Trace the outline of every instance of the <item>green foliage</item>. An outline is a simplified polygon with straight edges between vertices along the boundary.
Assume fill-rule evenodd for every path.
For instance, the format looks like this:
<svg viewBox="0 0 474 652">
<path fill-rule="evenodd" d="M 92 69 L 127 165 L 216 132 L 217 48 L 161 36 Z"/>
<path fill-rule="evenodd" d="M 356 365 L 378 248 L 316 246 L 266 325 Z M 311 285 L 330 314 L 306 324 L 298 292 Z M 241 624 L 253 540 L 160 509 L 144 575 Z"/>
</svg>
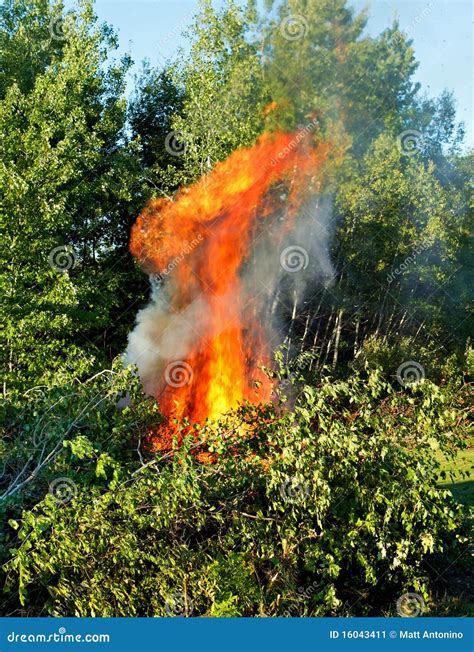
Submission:
<svg viewBox="0 0 474 652">
<path fill-rule="evenodd" d="M 182 111 L 174 119 L 172 125 L 181 135 L 187 146 L 184 162 L 187 179 L 193 180 L 212 169 L 216 162 L 225 158 L 236 148 L 252 144 L 263 129 L 263 108 L 269 100 L 256 45 L 248 36 L 255 27 L 256 16 L 251 9 L 242 9 L 234 0 L 230 0 L 222 11 L 216 14 L 210 1 L 202 2 L 202 10 L 192 28 L 192 43 L 189 57 L 182 63 L 176 63 L 174 73 L 177 84 L 183 88 L 184 96 Z"/>
<path fill-rule="evenodd" d="M 430 298 L 429 304 L 423 301 L 428 288 L 436 292 L 436 286 L 444 284 L 455 265 L 455 254 L 460 236 L 461 223 L 447 210 L 448 196 L 436 178 L 432 165 L 426 166 L 420 159 L 412 158 L 406 164 L 395 139 L 386 134 L 378 138 L 361 162 L 360 171 L 340 187 L 337 199 L 338 208 L 345 217 L 340 229 L 341 257 L 349 263 L 349 280 L 343 290 L 364 295 L 361 299 L 373 302 L 372 313 L 377 311 L 376 305 L 384 304 L 384 311 L 392 310 L 394 301 L 401 305 L 409 299 L 413 312 L 419 312 L 419 320 L 423 321 L 423 309 L 425 305 L 429 310 L 442 305 Z M 346 287 L 350 281 L 355 285 L 353 291 Z M 374 285 L 379 288 L 374 294 Z"/>
<path fill-rule="evenodd" d="M 55 37 L 54 27 L 61 19 L 61 3 L 50 4 L 39 0 L 32 3 L 15 0 L 3 7 L 0 33 L 7 50 L 2 49 L 0 113 L 0 218 L 2 225 L 1 268 L 0 285 L 4 299 L 1 321 L 4 336 L 1 352 L 5 391 L 47 381 L 55 371 L 85 374 L 95 367 L 97 359 L 104 359 L 104 331 L 124 304 L 123 288 L 138 283 L 127 259 L 117 268 L 117 264 L 126 251 L 129 225 L 127 210 L 133 203 L 132 191 L 137 169 L 133 146 L 124 141 L 126 106 L 123 96 L 125 75 L 131 63 L 126 59 L 106 66 L 106 59 L 115 42 L 108 28 L 96 26 L 90 3 L 86 2 L 64 19 L 64 32 Z M 33 67 L 16 66 L 27 44 L 33 55 L 39 47 L 41 54 Z"/>
<path fill-rule="evenodd" d="M 467 372 L 472 373 L 473 353 L 468 339 L 472 330 L 472 153 L 461 153 L 462 125 L 457 125 L 452 95 L 446 92 L 433 99 L 421 96 L 412 76 L 417 66 L 413 46 L 396 22 L 376 38 L 364 36 L 366 13 L 356 14 L 344 0 L 266 0 L 271 13 L 258 15 L 259 3 L 228 0 L 218 12 L 205 0 L 188 33 L 190 48 L 160 70 L 145 66 L 128 108 L 123 91 L 131 60 L 110 58 L 118 42 L 109 26 L 98 25 L 89 0 L 66 12 L 60 0 L 6 0 L 0 10 L 0 216 L 3 231 L 0 286 L 5 300 L 0 322 L 5 336 L 0 349 L 4 379 L 2 413 L 0 513 L 5 526 L 0 535 L 0 556 L 5 574 L 4 614 L 99 616 L 186 615 L 222 617 L 380 614 L 394 612 L 394 596 L 415 590 L 429 602 L 430 568 L 446 567 L 466 552 L 462 510 L 442 483 L 455 482 L 454 496 L 470 496 L 469 467 L 456 470 L 459 450 L 466 456 Z M 276 373 L 282 383 L 274 405 L 241 408 L 217 427 L 205 426 L 179 450 L 159 458 L 146 447 L 146 432 L 162 423 L 158 404 L 143 397 L 135 373 L 107 363 L 123 349 L 137 302 L 146 288 L 127 254 L 129 226 L 149 195 L 172 196 L 179 186 L 194 182 L 237 148 L 250 145 L 263 130 L 292 130 L 317 119 L 311 139 L 329 138 L 336 153 L 324 191 L 334 197 L 334 286 L 313 286 L 288 315 L 287 357 L 294 361 Z M 427 380 L 402 389 L 396 369 L 408 360 L 422 365 Z M 416 152 L 404 152 L 400 137 L 407 129 L 417 132 Z M 296 15 L 303 18 L 301 37 L 295 38 L 286 21 Z M 171 133 L 185 149 L 177 154 L 165 146 Z"/>
<path fill-rule="evenodd" d="M 134 135 L 139 138 L 143 166 L 146 170 L 148 178 L 156 168 L 157 174 L 172 164 L 178 163 L 164 146 L 168 135 L 172 130 L 172 119 L 182 108 L 182 93 L 172 79 L 172 72 L 167 70 L 159 71 L 151 69 L 147 63 L 143 68 L 139 82 L 129 108 L 129 122 Z"/>
<path fill-rule="evenodd" d="M 132 103 L 130 114 L 132 129 L 141 138 L 143 156 L 147 167 L 147 178 L 157 194 L 169 195 L 181 185 L 189 184 L 212 169 L 217 162 L 224 159 L 236 148 L 252 144 L 264 128 L 264 108 L 270 99 L 255 40 L 249 36 L 256 27 L 256 15 L 251 6 L 244 8 L 232 0 L 219 12 L 206 0 L 187 34 L 191 43 L 189 55 L 180 52 L 178 59 L 161 71 L 145 67 Z M 173 135 L 172 142 L 165 146 Z"/>
<path fill-rule="evenodd" d="M 460 386 L 447 390 L 426 381 L 404 391 L 395 391 L 377 369 L 364 378 L 355 375 L 345 381 L 324 380 L 317 388 L 295 384 L 294 409 L 244 407 L 228 417 L 218 430 L 204 429 L 201 433 L 202 449 L 214 452 L 214 463 L 199 464 L 193 439 L 172 457 L 154 458 L 134 470 L 107 461 L 102 475 L 96 448 L 80 436 L 68 443 L 67 450 L 78 460 L 95 459 L 92 469 L 79 471 L 77 496 L 60 506 L 48 495 L 14 523 L 19 539 L 6 566 L 8 591 L 18 591 L 26 612 L 60 615 L 135 616 L 192 615 L 196 616 L 378 614 L 382 605 L 389 609 L 394 594 L 411 589 L 427 597 L 428 575 L 424 561 L 436 567 L 438 554 L 448 554 L 466 543 L 461 530 L 462 513 L 448 491 L 437 488 L 439 450 L 452 457 L 462 441 L 465 426 L 457 407 L 463 391 Z"/>
<path fill-rule="evenodd" d="M 58 377 L 56 385 L 34 387 L 24 393 L 11 391 L 2 403 L 3 435 L 0 446 L 0 457 L 3 469 L 0 485 L 0 511 L 2 522 L 18 516 L 23 508 L 33 505 L 54 489 L 55 483 L 66 478 L 66 484 L 70 481 L 72 492 L 81 483 L 88 487 L 116 482 L 122 471 L 133 466 L 138 458 L 137 446 L 152 421 L 160 422 L 160 417 L 149 401 L 142 397 L 138 379 L 130 369 L 123 370 L 117 362 L 113 369 L 102 371 L 86 381 L 75 380 L 69 383 Z M 2 556 L 11 544 L 8 533 L 3 531 L 0 536 Z M 126 394 L 129 398 L 123 408 L 116 407 Z M 125 405 L 133 400 L 133 405 Z"/>
</svg>

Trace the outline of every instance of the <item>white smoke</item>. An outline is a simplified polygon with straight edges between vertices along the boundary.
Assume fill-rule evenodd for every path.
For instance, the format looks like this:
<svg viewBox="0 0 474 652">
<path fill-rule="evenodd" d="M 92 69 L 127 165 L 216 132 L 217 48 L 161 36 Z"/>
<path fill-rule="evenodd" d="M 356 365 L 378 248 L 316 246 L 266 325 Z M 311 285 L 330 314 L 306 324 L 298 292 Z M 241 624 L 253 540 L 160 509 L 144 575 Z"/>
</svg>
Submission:
<svg viewBox="0 0 474 652">
<path fill-rule="evenodd" d="M 330 248 L 334 233 L 334 223 L 332 213 L 332 202 L 330 198 L 317 196 L 308 201 L 300 211 L 292 226 L 282 239 L 277 237 L 282 223 L 288 218 L 284 213 L 274 216 L 277 226 L 277 230 L 265 226 L 257 238 L 249 261 L 243 273 L 244 294 L 248 296 L 261 295 L 261 311 L 260 318 L 271 324 L 274 332 L 283 334 L 284 327 L 279 317 L 282 313 L 282 307 L 292 307 L 295 296 L 298 304 L 310 298 L 313 293 L 324 287 L 328 288 L 333 284 L 335 275 L 330 256 Z"/>
<path fill-rule="evenodd" d="M 329 286 L 333 282 L 334 273 L 330 258 L 330 244 L 332 237 L 331 205 L 329 200 L 318 197 L 306 204 L 285 236 L 281 237 L 282 224 L 287 218 L 283 212 L 267 217 L 257 226 L 252 245 L 241 273 L 240 297 L 236 298 L 233 287 L 218 299 L 221 316 L 224 313 L 229 324 L 241 309 L 244 328 L 256 320 L 266 331 L 273 348 L 282 342 L 285 334 L 281 317 L 282 307 L 291 305 L 295 300 L 300 304 L 314 290 Z M 208 301 L 212 300 L 215 308 L 216 297 L 199 294 L 181 311 L 172 310 L 170 299 L 174 292 L 173 272 L 157 281 L 150 276 L 152 290 L 149 304 L 138 312 L 135 327 L 128 337 L 128 344 L 124 357 L 125 364 L 136 364 L 145 393 L 158 396 L 163 385 L 164 372 L 170 362 L 185 361 L 191 350 L 195 352 L 198 341 L 206 345 L 206 339 L 216 334 Z M 287 248 L 296 253 L 286 266 L 282 261 L 282 254 Z M 212 231 L 208 231 L 206 237 L 212 237 Z"/>
<path fill-rule="evenodd" d="M 166 366 L 170 361 L 185 360 L 189 352 L 200 338 L 206 328 L 207 306 L 205 299 L 201 296 L 196 297 L 194 301 L 179 313 L 171 312 L 164 286 L 152 285 L 152 292 L 150 302 L 147 306 L 138 312 L 135 327 L 128 337 L 128 344 L 124 357 L 124 365 L 133 364 L 137 366 L 139 374 L 145 393 L 157 396 Z"/>
</svg>

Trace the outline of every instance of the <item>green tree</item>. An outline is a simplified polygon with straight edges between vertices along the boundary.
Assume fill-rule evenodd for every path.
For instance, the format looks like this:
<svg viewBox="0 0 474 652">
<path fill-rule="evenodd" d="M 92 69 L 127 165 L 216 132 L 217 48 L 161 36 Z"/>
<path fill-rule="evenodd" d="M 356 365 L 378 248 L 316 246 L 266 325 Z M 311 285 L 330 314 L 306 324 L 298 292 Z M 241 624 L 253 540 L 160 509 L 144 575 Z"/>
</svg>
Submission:
<svg viewBox="0 0 474 652">
<path fill-rule="evenodd" d="M 220 160 L 224 159 L 236 148 L 253 144 L 257 136 L 263 131 L 265 119 L 265 107 L 270 98 L 265 82 L 259 51 L 258 39 L 252 31 L 257 29 L 257 15 L 252 1 L 243 7 L 231 0 L 219 11 L 214 10 L 209 0 L 202 0 L 199 13 L 186 33 L 190 42 L 189 54 L 180 53 L 176 60 L 162 71 L 145 68 L 131 107 L 130 118 L 133 132 L 140 137 L 144 164 L 148 166 L 147 175 L 156 194 L 170 195 L 181 185 L 189 184 L 210 170 Z"/>
<path fill-rule="evenodd" d="M 0 25 L 2 75 L 0 81 L 0 213 L 3 231 L 1 289 L 5 300 L 1 323 L 5 336 L 1 353 L 5 376 L 4 391 L 12 386 L 43 382 L 58 369 L 79 375 L 92 367 L 110 345 L 103 332 L 124 308 L 125 297 L 122 289 L 133 277 L 133 270 L 126 254 L 129 227 L 138 169 L 133 143 L 126 143 L 125 132 L 126 103 L 123 96 L 125 75 L 131 62 L 127 59 L 106 65 L 108 55 L 116 44 L 109 27 L 97 27 L 90 1 L 81 2 L 78 9 L 65 15 L 59 2 L 13 0 L 3 7 Z M 36 65 L 23 65 L 27 48 Z"/>
<path fill-rule="evenodd" d="M 453 96 L 446 91 L 434 100 L 420 95 L 420 86 L 412 79 L 417 67 L 413 45 L 396 22 L 376 37 L 364 36 L 366 12 L 356 15 L 344 0 L 287 0 L 266 3 L 274 10 L 269 21 L 262 20 L 265 75 L 272 97 L 279 104 L 278 121 L 290 130 L 318 115 L 320 126 L 316 138 L 322 133 L 343 154 L 331 172 L 325 192 L 334 196 L 335 236 L 332 251 L 337 280 L 333 288 L 310 287 L 298 312 L 293 335 L 299 335 L 302 342 L 293 340 L 293 352 L 312 345 L 320 348 L 320 364 L 336 363 L 341 350 L 347 359 L 356 353 L 366 336 L 420 336 L 424 343 L 442 341 L 459 352 L 464 350 L 466 335 L 466 298 L 460 301 L 461 287 L 468 274 L 466 181 L 461 181 L 453 163 L 463 136 L 462 126 L 456 123 Z M 448 341 L 454 324 L 464 324 L 456 341 Z M 464 251 L 462 268 L 458 257 L 460 248 Z"/>
</svg>

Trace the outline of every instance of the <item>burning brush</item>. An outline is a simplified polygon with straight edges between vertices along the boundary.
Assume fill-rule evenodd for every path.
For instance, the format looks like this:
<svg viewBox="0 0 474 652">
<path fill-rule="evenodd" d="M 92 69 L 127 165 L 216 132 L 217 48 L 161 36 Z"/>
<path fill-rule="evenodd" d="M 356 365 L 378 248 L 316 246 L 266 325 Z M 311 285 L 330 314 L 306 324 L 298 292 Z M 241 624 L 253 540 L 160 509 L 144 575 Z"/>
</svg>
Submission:
<svg viewBox="0 0 474 652">
<path fill-rule="evenodd" d="M 274 259 L 279 260 L 282 240 L 293 229 L 304 200 L 319 190 L 322 168 L 330 149 L 326 142 L 315 146 L 298 139 L 296 134 L 286 133 L 265 134 L 260 137 L 254 146 L 237 150 L 191 187 L 180 189 L 174 200 L 158 199 L 150 201 L 133 226 L 130 249 L 145 271 L 158 279 L 149 305 L 138 313 L 136 326 L 129 338 L 126 361 L 137 365 L 145 392 L 155 397 L 168 421 L 168 433 L 178 433 L 178 423 L 187 417 L 191 423 L 205 423 L 207 419 L 216 420 L 246 400 L 255 404 L 270 401 L 271 383 L 260 367 L 271 359 L 271 331 L 265 321 L 263 307 L 274 284 L 275 267 L 269 266 L 258 288 L 248 282 L 259 266 L 257 251 L 265 241 Z M 155 444 L 160 449 L 160 433 L 154 433 Z"/>
</svg>

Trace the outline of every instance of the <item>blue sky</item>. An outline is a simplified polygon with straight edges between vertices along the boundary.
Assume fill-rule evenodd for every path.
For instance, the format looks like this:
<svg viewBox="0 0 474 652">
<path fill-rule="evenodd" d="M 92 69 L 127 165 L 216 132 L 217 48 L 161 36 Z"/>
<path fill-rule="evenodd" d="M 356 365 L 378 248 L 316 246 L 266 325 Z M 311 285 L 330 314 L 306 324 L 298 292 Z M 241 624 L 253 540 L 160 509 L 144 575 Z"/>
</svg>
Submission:
<svg viewBox="0 0 474 652">
<path fill-rule="evenodd" d="M 370 16 L 366 31 L 371 35 L 376 35 L 391 23 L 394 16 L 398 16 L 401 27 L 413 39 L 416 56 L 420 64 L 415 77 L 430 96 L 437 96 L 445 88 L 452 90 L 457 102 L 458 119 L 464 121 L 466 129 L 466 146 L 474 147 L 473 104 L 473 34 L 472 30 L 473 4 L 465 0 L 374 0 L 370 3 L 357 0 L 351 0 L 349 4 L 359 10 L 368 4 Z M 198 0 L 96 0 L 96 11 L 100 19 L 112 25 L 118 33 L 121 52 L 129 52 L 136 63 L 135 70 L 139 70 L 143 59 L 147 58 L 154 65 L 173 57 L 179 47 L 185 45 L 186 41 L 181 35 L 198 5 Z M 222 5 L 224 0 L 214 0 L 215 7 Z"/>
</svg>

